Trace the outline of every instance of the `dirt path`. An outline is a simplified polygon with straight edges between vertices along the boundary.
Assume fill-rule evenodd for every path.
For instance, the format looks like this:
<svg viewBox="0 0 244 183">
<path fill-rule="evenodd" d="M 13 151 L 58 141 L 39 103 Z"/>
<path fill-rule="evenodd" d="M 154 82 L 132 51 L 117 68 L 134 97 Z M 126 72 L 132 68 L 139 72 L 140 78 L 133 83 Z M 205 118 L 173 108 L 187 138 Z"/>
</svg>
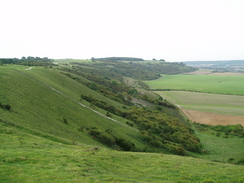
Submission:
<svg viewBox="0 0 244 183">
<path fill-rule="evenodd" d="M 25 70 L 29 70 L 33 68 L 34 67 L 28 67 L 30 68 L 26 68 Z"/>
<path fill-rule="evenodd" d="M 199 123 L 213 125 L 230 125 L 241 124 L 243 127 L 244 125 L 244 116 L 236 116 L 219 114 L 206 112 L 195 111 L 193 110 L 181 109 L 184 114 L 193 122 L 195 121 Z"/>
</svg>

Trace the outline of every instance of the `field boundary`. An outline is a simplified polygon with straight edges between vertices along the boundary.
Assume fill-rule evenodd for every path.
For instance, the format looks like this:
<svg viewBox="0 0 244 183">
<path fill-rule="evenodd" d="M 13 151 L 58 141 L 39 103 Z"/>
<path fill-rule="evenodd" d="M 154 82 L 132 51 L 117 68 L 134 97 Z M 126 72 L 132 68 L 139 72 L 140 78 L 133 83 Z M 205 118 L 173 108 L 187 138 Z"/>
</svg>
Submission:
<svg viewBox="0 0 244 183">
<path fill-rule="evenodd" d="M 181 91 L 192 92 L 201 93 L 216 94 L 227 95 L 240 96 L 244 96 L 244 94 L 232 94 L 222 93 L 208 92 L 199 91 L 193 90 L 184 90 L 180 89 L 182 90 L 174 89 L 151 89 L 150 87 L 150 91 Z"/>
</svg>

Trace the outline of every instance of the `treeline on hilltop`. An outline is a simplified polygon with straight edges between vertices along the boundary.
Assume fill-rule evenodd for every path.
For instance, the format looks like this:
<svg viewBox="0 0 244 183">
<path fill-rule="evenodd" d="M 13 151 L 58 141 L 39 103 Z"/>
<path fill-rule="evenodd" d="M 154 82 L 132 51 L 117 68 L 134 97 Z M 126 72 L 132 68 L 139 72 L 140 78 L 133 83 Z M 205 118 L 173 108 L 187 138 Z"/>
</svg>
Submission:
<svg viewBox="0 0 244 183">
<path fill-rule="evenodd" d="M 91 60 L 96 61 L 94 60 L 105 61 L 145 61 L 141 58 L 129 57 L 110 57 L 100 58 L 96 58 L 92 57 Z"/>
<path fill-rule="evenodd" d="M 101 73 L 98 75 L 106 77 L 118 77 L 116 78 L 122 81 L 123 76 L 133 78 L 139 80 L 152 80 L 160 78 L 162 76 L 159 74 L 178 74 L 187 72 L 191 72 L 197 70 L 196 68 L 188 66 L 182 63 L 171 63 L 167 62 L 149 63 L 145 63 L 127 62 L 129 63 L 113 61 L 115 62 L 105 61 L 102 62 L 99 62 L 91 64 L 81 63 L 71 63 L 77 66 L 73 69 L 80 70 L 86 70 L 87 72 L 94 73 Z"/>
<path fill-rule="evenodd" d="M 150 80 L 156 79 L 160 77 L 160 75 L 151 71 L 143 70 L 136 66 L 121 62 L 109 62 L 106 61 L 97 63 L 92 64 L 78 63 L 71 63 L 75 65 L 73 68 L 73 71 L 81 72 L 85 72 L 87 74 L 85 75 L 90 75 L 90 79 L 95 73 L 102 78 L 108 79 L 109 80 L 114 79 L 122 82 L 124 76 L 134 78 L 140 80 L 152 79 Z"/>
<path fill-rule="evenodd" d="M 48 58 L 49 57 L 42 57 L 44 58 L 38 57 L 33 57 L 30 56 L 26 57 L 22 57 L 21 59 L 15 58 L 0 58 L 0 65 L 7 64 L 13 64 L 29 66 L 47 66 L 52 64 L 53 60 Z"/>
<path fill-rule="evenodd" d="M 151 71 L 160 74 L 170 74 L 168 75 L 175 74 L 179 74 L 183 73 L 192 72 L 197 70 L 198 69 L 190 66 L 188 66 L 181 62 L 182 63 L 174 62 L 160 62 L 156 63 L 147 63 L 143 64 L 135 63 L 130 63 L 142 69 L 143 70 Z"/>
</svg>

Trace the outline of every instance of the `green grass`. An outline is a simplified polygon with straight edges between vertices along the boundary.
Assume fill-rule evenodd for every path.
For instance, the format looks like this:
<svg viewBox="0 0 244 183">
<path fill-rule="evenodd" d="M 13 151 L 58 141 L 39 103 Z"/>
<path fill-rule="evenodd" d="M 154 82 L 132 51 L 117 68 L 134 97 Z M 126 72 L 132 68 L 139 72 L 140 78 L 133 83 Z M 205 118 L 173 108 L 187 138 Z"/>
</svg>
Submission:
<svg viewBox="0 0 244 183">
<path fill-rule="evenodd" d="M 17 182 L 21 183 L 36 182 L 106 182 L 156 182 L 206 182 L 239 183 L 244 181 L 243 173 L 244 166 L 218 163 L 194 158 L 152 153 L 143 153 L 123 152 L 111 150 L 105 148 L 101 148 L 94 150 L 95 146 L 81 145 L 67 145 L 58 143 L 42 137 L 30 134 L 26 131 L 19 129 L 15 127 L 6 125 L 0 122 L 0 137 L 1 141 L 0 146 L 0 182 L 5 183 Z"/>
<path fill-rule="evenodd" d="M 145 81 L 146 84 L 150 86 L 150 88 L 155 89 L 159 89 L 182 90 L 189 91 L 206 92 L 223 94 L 244 95 L 244 76 L 225 76 L 205 75 L 164 75 L 159 79 L 151 81 Z"/>
<path fill-rule="evenodd" d="M 217 94 L 201 93 L 197 92 L 175 91 L 159 91 L 155 92 L 157 93 L 171 102 L 180 106 L 185 109 L 200 111 L 205 112 L 209 112 L 223 114 L 233 115 L 240 116 L 244 116 L 243 110 L 244 108 L 244 96 L 228 95 Z"/>
<path fill-rule="evenodd" d="M 89 109 L 78 104 L 81 94 L 92 94 L 93 96 L 98 98 L 103 96 L 96 94 L 93 95 L 93 91 L 86 87 L 56 71 L 50 69 L 46 69 L 35 67 L 30 70 L 24 70 L 24 68 L 6 67 L 1 67 L 0 70 L 1 83 L 0 98 L 0 103 L 11 105 L 11 112 L 0 108 L 0 119 L 19 126 L 29 129 L 33 129 L 62 138 L 69 139 L 70 144 L 74 142 L 79 143 L 102 145 L 90 137 L 89 135 L 78 130 L 82 127 L 89 128 L 96 127 L 102 130 L 113 129 L 112 133 L 119 137 L 127 139 L 133 142 L 139 148 L 143 148 L 144 144 L 139 139 L 139 132 L 126 124 L 127 120 L 113 115 L 113 118 L 120 122 L 117 123 L 101 116 Z M 94 109 L 105 115 L 107 111 L 97 108 Z M 121 108 L 123 106 L 113 101 L 113 104 L 117 107 Z M 48 86 L 54 88 L 62 93 L 62 94 L 50 89 Z M 68 124 L 63 123 L 63 118 L 67 118 Z M 83 101 L 81 102 L 89 107 L 90 103 Z"/>
<path fill-rule="evenodd" d="M 228 134 L 228 138 L 225 138 L 225 133 L 221 132 L 219 136 L 217 136 L 218 131 L 214 131 L 207 128 L 202 127 L 196 124 L 194 124 L 197 136 L 201 139 L 201 142 L 203 146 L 203 150 L 207 150 L 207 153 L 200 154 L 192 153 L 193 154 L 198 158 L 200 158 L 213 161 L 217 161 L 227 163 L 230 158 L 231 158 L 235 159 L 230 163 L 236 163 L 240 160 L 244 158 L 244 153 L 243 155 L 244 149 L 244 139 L 239 137 Z"/>
</svg>

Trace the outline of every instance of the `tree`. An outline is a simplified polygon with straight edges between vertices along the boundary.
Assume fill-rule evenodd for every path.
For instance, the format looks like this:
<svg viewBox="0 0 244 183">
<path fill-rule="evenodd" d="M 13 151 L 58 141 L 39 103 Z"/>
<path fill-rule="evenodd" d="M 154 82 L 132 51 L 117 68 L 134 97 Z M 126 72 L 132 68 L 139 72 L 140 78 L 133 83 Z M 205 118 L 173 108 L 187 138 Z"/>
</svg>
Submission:
<svg viewBox="0 0 244 183">
<path fill-rule="evenodd" d="M 139 92 L 135 89 L 132 89 L 127 92 L 127 93 L 132 96 L 135 95 L 139 94 L 137 93 Z"/>
<path fill-rule="evenodd" d="M 127 100 L 132 101 L 132 97 L 128 95 L 127 98 Z"/>
<path fill-rule="evenodd" d="M 117 96 L 119 98 L 123 101 L 125 100 L 123 94 L 122 93 L 118 93 Z"/>
<path fill-rule="evenodd" d="M 97 89 L 98 91 L 98 87 L 96 83 L 90 83 L 89 86 L 89 88 L 96 91 Z"/>
</svg>

